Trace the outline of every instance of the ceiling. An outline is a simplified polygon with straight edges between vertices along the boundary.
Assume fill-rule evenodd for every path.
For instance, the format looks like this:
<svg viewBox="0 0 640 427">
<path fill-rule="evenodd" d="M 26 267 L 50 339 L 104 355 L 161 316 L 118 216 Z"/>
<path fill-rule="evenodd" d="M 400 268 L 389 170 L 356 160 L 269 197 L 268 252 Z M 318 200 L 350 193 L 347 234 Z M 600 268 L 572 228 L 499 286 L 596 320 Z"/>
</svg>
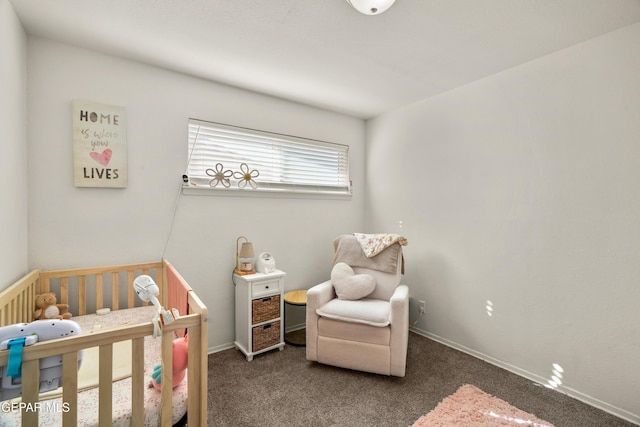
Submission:
<svg viewBox="0 0 640 427">
<path fill-rule="evenodd" d="M 398 107 L 416 102 L 620 28 L 640 21 L 640 0 L 399 0 L 385 13 L 375 16 L 361 15 L 341 0 L 10 0 L 27 33 L 147 63 L 211 80 L 363 118 L 370 118 Z"/>
</svg>

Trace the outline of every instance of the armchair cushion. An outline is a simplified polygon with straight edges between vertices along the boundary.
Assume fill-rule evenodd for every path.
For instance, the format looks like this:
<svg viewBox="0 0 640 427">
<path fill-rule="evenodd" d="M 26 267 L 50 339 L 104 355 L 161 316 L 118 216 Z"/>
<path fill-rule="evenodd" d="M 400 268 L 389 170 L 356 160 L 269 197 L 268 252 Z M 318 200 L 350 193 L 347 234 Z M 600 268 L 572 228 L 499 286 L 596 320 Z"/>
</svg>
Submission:
<svg viewBox="0 0 640 427">
<path fill-rule="evenodd" d="M 331 274 L 331 282 L 339 299 L 348 300 L 358 300 L 367 296 L 372 293 L 375 288 L 376 284 L 374 277 L 368 274 L 355 274 L 353 269 L 347 263 L 339 262 L 333 268 Z"/>
<path fill-rule="evenodd" d="M 384 327 L 390 325 L 390 311 L 391 309 L 389 301 L 365 298 L 357 301 L 334 299 L 320 307 L 315 311 L 319 316 L 347 322 L 360 323 L 378 327 Z"/>
</svg>

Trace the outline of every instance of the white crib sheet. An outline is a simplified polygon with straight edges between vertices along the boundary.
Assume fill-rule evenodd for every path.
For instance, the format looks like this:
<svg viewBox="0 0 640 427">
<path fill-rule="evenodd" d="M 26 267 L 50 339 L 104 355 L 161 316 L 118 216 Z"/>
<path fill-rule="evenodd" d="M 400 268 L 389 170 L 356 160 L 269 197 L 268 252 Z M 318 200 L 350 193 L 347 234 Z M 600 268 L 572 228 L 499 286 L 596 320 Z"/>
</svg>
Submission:
<svg viewBox="0 0 640 427">
<path fill-rule="evenodd" d="M 84 333 L 89 333 L 96 328 L 105 328 L 129 324 L 136 324 L 148 322 L 153 318 L 155 311 L 153 306 L 130 309 L 117 310 L 104 315 L 91 314 L 71 318 L 82 327 Z M 113 393 L 112 402 L 114 426 L 129 426 L 131 413 L 131 377 L 113 382 Z M 98 387 L 78 393 L 78 426 L 89 427 L 98 425 Z M 39 427 L 58 427 L 62 425 L 62 415 L 65 405 L 61 398 L 45 400 L 46 405 L 41 405 L 39 412 Z M 144 399 L 145 413 L 145 426 L 160 426 L 161 392 L 153 387 L 146 387 Z M 161 361 L 161 338 L 145 337 L 144 341 L 145 361 L 145 377 L 150 384 L 152 370 Z M 187 383 L 186 376 L 182 383 L 173 390 L 173 420 L 174 424 L 182 418 L 187 410 Z M 21 425 L 21 412 L 10 410 L 8 402 L 0 402 L 0 427 L 13 427 Z"/>
</svg>

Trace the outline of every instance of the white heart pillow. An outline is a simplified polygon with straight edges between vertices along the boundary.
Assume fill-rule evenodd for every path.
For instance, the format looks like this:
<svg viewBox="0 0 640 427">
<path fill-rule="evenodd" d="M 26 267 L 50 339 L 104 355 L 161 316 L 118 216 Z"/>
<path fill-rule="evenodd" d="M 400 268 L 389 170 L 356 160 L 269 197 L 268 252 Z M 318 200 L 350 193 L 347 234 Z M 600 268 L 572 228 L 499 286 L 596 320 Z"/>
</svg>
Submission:
<svg viewBox="0 0 640 427">
<path fill-rule="evenodd" d="M 355 274 L 353 269 L 346 263 L 341 262 L 334 265 L 331 275 L 331 282 L 339 299 L 348 300 L 357 300 L 363 298 L 372 293 L 375 288 L 376 284 L 374 277 L 367 274 Z"/>
</svg>

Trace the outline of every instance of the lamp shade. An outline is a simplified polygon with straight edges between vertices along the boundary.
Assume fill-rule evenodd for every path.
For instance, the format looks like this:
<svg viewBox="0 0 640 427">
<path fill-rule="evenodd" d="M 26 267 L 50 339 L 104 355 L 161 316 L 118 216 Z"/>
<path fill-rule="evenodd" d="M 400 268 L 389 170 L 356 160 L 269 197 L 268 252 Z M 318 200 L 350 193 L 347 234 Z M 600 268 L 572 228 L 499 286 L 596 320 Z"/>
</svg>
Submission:
<svg viewBox="0 0 640 427">
<path fill-rule="evenodd" d="M 361 13 L 367 15 L 377 15 L 382 13 L 392 6 L 396 0 L 346 0 L 352 7 Z"/>
<path fill-rule="evenodd" d="M 239 255 L 240 258 L 254 258 L 254 253 L 253 246 L 251 242 L 244 242 L 246 243 L 242 243 Z"/>
</svg>

